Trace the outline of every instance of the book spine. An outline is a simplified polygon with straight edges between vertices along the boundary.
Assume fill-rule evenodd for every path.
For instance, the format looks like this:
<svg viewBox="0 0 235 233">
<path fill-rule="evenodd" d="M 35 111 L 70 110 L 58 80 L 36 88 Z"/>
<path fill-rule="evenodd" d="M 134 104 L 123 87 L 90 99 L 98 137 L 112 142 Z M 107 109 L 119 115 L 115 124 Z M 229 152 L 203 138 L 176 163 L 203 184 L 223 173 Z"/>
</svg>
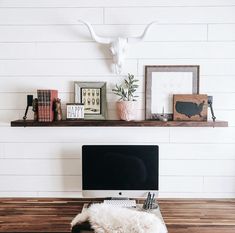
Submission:
<svg viewBox="0 0 235 233">
<path fill-rule="evenodd" d="M 47 93 L 47 102 L 46 106 L 47 112 L 47 121 L 50 122 L 51 121 L 50 116 L 50 104 L 51 94 L 51 90 L 48 90 Z"/>
<path fill-rule="evenodd" d="M 44 89 L 42 92 L 42 101 L 43 109 L 42 113 L 43 112 L 42 120 L 44 123 L 46 118 L 45 117 L 45 104 L 46 96 L 45 95 L 46 93 Z"/>
<path fill-rule="evenodd" d="M 39 95 L 40 91 L 41 90 L 37 90 L 38 106 L 38 121 L 40 121 L 40 93 Z"/>
<path fill-rule="evenodd" d="M 42 97 L 42 90 L 37 90 L 38 100 L 38 121 L 41 122 L 43 121 L 43 112 Z"/>
<path fill-rule="evenodd" d="M 45 90 L 44 91 L 44 122 L 48 121 L 47 120 L 47 92 L 49 91 Z"/>
<path fill-rule="evenodd" d="M 44 122 L 46 122 L 46 116 L 47 118 L 46 113 L 47 115 L 46 110 L 46 106 L 47 96 L 47 92 L 48 91 L 44 90 Z"/>
<path fill-rule="evenodd" d="M 44 120 L 46 123 L 47 119 L 47 90 L 44 90 Z"/>
<path fill-rule="evenodd" d="M 48 108 L 49 102 L 49 98 L 50 90 L 44 90 L 44 110 L 45 118 L 45 122 L 48 122 L 50 120 L 49 117 L 49 106 Z"/>
</svg>

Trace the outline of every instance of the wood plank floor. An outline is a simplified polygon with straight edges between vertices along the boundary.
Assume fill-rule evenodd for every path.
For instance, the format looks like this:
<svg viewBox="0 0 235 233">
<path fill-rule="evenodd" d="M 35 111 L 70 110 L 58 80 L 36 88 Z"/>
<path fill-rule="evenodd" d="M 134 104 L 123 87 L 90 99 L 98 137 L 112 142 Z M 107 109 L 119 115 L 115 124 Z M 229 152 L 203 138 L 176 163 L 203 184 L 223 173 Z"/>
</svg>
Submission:
<svg viewBox="0 0 235 233">
<path fill-rule="evenodd" d="M 39 232 L 47 233 L 52 232 L 62 233 L 63 232 L 70 232 L 70 221 L 77 213 L 81 211 L 83 203 L 91 201 L 87 199 L 42 199 L 9 198 L 0 199 L 0 232 L 9 232 L 13 233 L 28 232 L 34 233 Z M 211 200 L 206 199 L 201 200 L 195 199 L 164 199 L 159 200 L 161 211 L 168 228 L 169 233 L 235 233 L 235 199 Z"/>
</svg>

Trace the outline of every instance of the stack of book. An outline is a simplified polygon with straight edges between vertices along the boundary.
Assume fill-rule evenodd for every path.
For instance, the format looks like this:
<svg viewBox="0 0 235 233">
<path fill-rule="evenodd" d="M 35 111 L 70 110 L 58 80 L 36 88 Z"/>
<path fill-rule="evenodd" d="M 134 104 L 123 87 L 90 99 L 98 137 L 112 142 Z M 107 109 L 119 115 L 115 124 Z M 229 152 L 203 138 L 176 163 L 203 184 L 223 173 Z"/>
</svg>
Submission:
<svg viewBox="0 0 235 233">
<path fill-rule="evenodd" d="M 37 90 L 38 102 L 38 121 L 41 122 L 52 122 L 54 119 L 54 114 L 53 105 L 54 101 L 58 98 L 58 91 L 56 90 Z"/>
</svg>

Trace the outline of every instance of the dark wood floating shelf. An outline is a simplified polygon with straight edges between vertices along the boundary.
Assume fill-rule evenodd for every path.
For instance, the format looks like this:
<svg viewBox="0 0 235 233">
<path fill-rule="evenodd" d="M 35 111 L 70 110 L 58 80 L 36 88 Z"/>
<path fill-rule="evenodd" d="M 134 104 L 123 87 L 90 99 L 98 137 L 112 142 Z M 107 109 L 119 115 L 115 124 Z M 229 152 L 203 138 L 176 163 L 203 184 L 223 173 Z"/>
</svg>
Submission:
<svg viewBox="0 0 235 233">
<path fill-rule="evenodd" d="M 166 122 L 150 120 L 140 121 L 132 121 L 108 120 L 66 120 L 51 122 L 39 122 L 31 120 L 17 120 L 11 122 L 11 127 L 228 127 L 228 122 L 224 121 L 214 121 L 216 122 L 209 121 L 205 122 L 187 121 L 170 121 Z"/>
</svg>

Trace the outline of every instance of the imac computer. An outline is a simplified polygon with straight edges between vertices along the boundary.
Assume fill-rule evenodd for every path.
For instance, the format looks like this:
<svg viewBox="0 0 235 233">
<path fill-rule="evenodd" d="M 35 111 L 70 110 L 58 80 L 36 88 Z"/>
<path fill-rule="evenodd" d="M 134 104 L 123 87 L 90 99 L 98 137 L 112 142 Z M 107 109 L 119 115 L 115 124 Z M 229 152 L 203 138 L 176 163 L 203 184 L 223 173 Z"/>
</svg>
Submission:
<svg viewBox="0 0 235 233">
<path fill-rule="evenodd" d="M 82 148 L 82 179 L 83 197 L 101 197 L 105 198 L 110 197 L 120 197 L 135 198 L 146 197 L 148 192 L 158 194 L 159 180 L 158 176 L 159 170 L 159 165 L 158 146 L 154 145 L 84 145 Z"/>
</svg>

